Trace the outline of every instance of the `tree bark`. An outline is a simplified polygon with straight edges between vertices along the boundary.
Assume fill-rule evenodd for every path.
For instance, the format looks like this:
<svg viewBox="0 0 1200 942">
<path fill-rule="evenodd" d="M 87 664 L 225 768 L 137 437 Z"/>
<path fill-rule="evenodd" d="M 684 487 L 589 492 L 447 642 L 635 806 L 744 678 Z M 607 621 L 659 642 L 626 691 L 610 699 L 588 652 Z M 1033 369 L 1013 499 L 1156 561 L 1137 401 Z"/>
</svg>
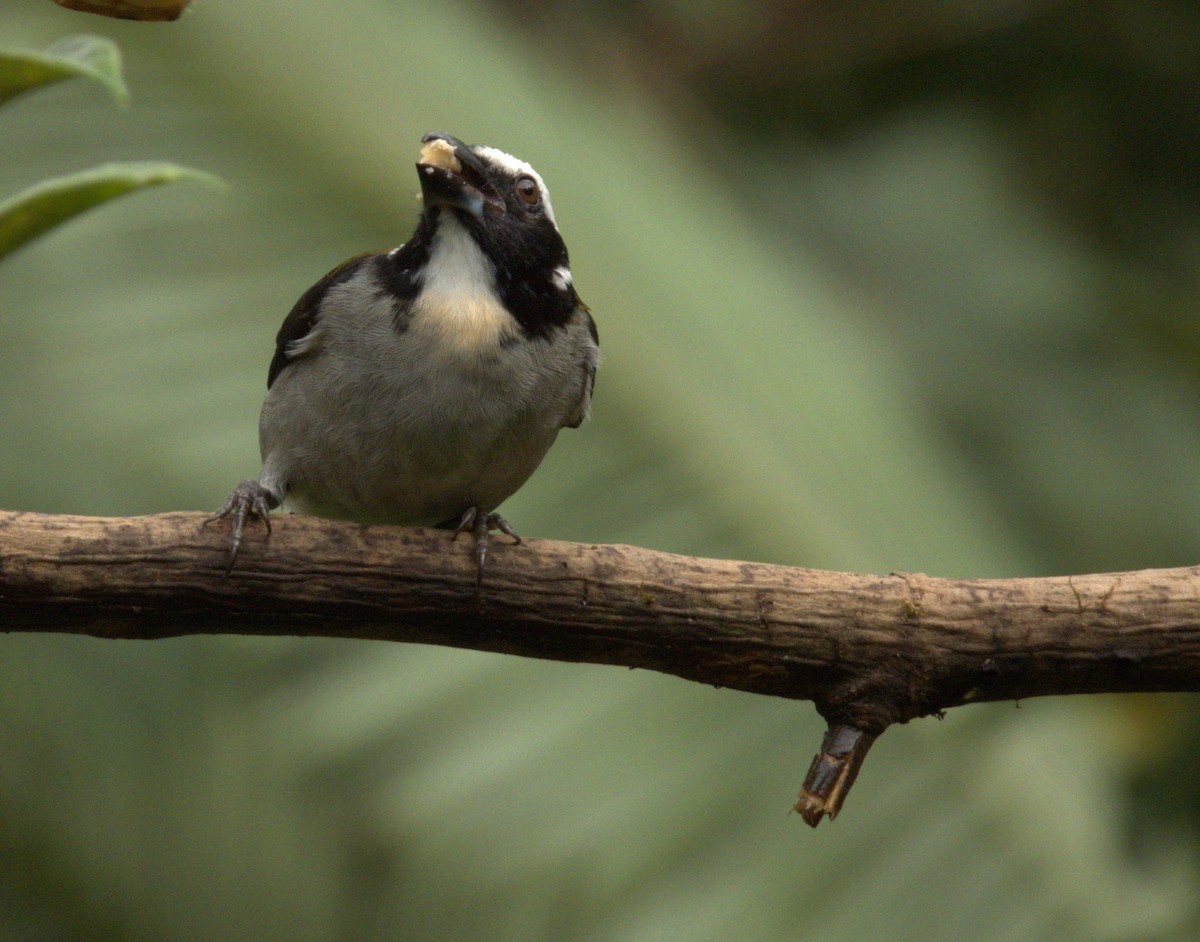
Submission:
<svg viewBox="0 0 1200 942">
<path fill-rule="evenodd" d="M 354 524 L 297 516 L 278 516 L 271 536 L 252 523 L 234 571 L 227 575 L 226 524 L 203 525 L 204 515 L 188 513 L 112 519 L 0 511 L 0 630 L 80 633 L 115 639 L 152 639 L 194 633 L 322 636 L 430 643 L 566 661 L 580 661 L 652 669 L 707 684 L 814 702 L 830 727 L 796 806 L 810 824 L 837 813 L 870 745 L 888 726 L 967 703 L 1075 693 L 1200 690 L 1200 567 L 1107 574 L 999 580 L 947 580 L 916 574 L 865 575 L 673 555 L 630 546 L 494 540 L 482 588 L 476 588 L 472 550 L 445 531 Z"/>
<path fill-rule="evenodd" d="M 116 18 L 143 21 L 172 21 L 177 19 L 192 0 L 53 0 L 59 5 L 68 9 Z"/>
</svg>

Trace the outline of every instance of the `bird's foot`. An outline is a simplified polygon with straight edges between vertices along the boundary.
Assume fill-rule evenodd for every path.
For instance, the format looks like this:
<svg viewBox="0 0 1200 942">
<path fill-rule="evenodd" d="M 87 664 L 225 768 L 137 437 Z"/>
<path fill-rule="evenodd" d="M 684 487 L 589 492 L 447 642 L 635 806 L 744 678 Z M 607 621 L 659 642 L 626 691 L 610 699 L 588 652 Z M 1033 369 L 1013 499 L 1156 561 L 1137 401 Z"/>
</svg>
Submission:
<svg viewBox="0 0 1200 942">
<path fill-rule="evenodd" d="M 215 514 L 205 520 L 203 526 L 232 515 L 229 543 L 229 559 L 227 569 L 227 574 L 232 572 L 242 540 L 244 524 L 248 516 L 256 516 L 262 519 L 269 535 L 271 531 L 270 510 L 278 507 L 280 502 L 272 492 L 254 480 L 244 480 L 234 490 Z"/>
<path fill-rule="evenodd" d="M 470 507 L 463 514 L 455 530 L 454 539 L 462 532 L 472 532 L 474 536 L 477 565 L 476 587 L 481 586 L 487 552 L 490 530 L 499 530 L 513 539 L 514 543 L 521 543 L 521 538 L 497 512 L 485 513 L 478 507 Z"/>
</svg>

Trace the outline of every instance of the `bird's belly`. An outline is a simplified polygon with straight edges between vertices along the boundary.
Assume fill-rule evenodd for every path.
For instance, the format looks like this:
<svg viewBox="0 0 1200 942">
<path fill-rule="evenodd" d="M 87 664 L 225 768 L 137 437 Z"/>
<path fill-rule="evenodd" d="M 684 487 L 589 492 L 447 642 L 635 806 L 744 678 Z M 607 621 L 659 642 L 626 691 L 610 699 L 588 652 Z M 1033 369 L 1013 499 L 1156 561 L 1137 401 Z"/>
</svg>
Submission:
<svg viewBox="0 0 1200 942">
<path fill-rule="evenodd" d="M 527 481 L 553 442 L 562 421 L 545 404 L 559 395 L 549 379 L 534 383 L 528 371 L 495 368 L 480 362 L 404 364 L 404 369 L 353 369 L 329 357 L 322 363 L 296 363 L 283 373 L 267 398 L 260 427 L 265 471 L 279 480 L 293 509 L 326 516 L 404 524 L 435 524 L 458 517 L 467 507 L 495 508 Z M 341 369 L 344 375 L 370 377 L 353 383 L 332 381 L 328 372 Z"/>
<path fill-rule="evenodd" d="M 297 511 L 356 520 L 428 526 L 458 518 L 467 507 L 496 508 L 529 478 L 552 443 L 552 439 L 541 442 L 511 442 L 508 451 L 499 441 L 485 449 L 473 448 L 450 454 L 429 443 L 395 442 L 399 447 L 375 451 L 368 459 L 360 460 L 348 453 L 338 460 L 316 462 L 289 491 L 288 505 Z"/>
</svg>

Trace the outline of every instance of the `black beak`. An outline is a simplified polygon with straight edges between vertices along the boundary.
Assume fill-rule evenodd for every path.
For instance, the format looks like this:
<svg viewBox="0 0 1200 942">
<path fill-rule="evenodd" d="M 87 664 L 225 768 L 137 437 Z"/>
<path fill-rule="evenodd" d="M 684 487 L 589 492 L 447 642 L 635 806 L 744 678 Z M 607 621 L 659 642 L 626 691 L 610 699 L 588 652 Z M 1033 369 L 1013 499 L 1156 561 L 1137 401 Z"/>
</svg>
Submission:
<svg viewBox="0 0 1200 942">
<path fill-rule="evenodd" d="M 422 149 L 422 158 L 417 164 L 425 207 L 444 206 L 465 211 L 481 219 L 487 207 L 503 212 L 506 205 L 489 181 L 483 166 L 479 159 L 469 147 L 453 136 L 431 131 L 422 137 L 422 145 L 428 145 L 436 141 L 444 142 L 452 151 L 454 160 L 450 159 L 443 147 L 438 153 L 437 159 L 427 160 L 428 147 Z"/>
</svg>

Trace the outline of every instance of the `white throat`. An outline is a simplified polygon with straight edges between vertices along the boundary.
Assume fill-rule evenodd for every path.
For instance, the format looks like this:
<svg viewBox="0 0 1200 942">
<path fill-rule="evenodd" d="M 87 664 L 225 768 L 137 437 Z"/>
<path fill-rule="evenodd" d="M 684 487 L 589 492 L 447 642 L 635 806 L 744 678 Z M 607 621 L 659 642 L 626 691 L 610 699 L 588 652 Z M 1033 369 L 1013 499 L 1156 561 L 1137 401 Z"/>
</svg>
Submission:
<svg viewBox="0 0 1200 942">
<path fill-rule="evenodd" d="M 516 321 L 502 304 L 496 288 L 494 267 L 467 230 L 449 210 L 442 210 L 419 292 L 413 303 L 412 329 L 435 334 L 452 349 L 464 354 L 483 353 L 497 348 L 502 340 L 517 329 Z"/>
</svg>

